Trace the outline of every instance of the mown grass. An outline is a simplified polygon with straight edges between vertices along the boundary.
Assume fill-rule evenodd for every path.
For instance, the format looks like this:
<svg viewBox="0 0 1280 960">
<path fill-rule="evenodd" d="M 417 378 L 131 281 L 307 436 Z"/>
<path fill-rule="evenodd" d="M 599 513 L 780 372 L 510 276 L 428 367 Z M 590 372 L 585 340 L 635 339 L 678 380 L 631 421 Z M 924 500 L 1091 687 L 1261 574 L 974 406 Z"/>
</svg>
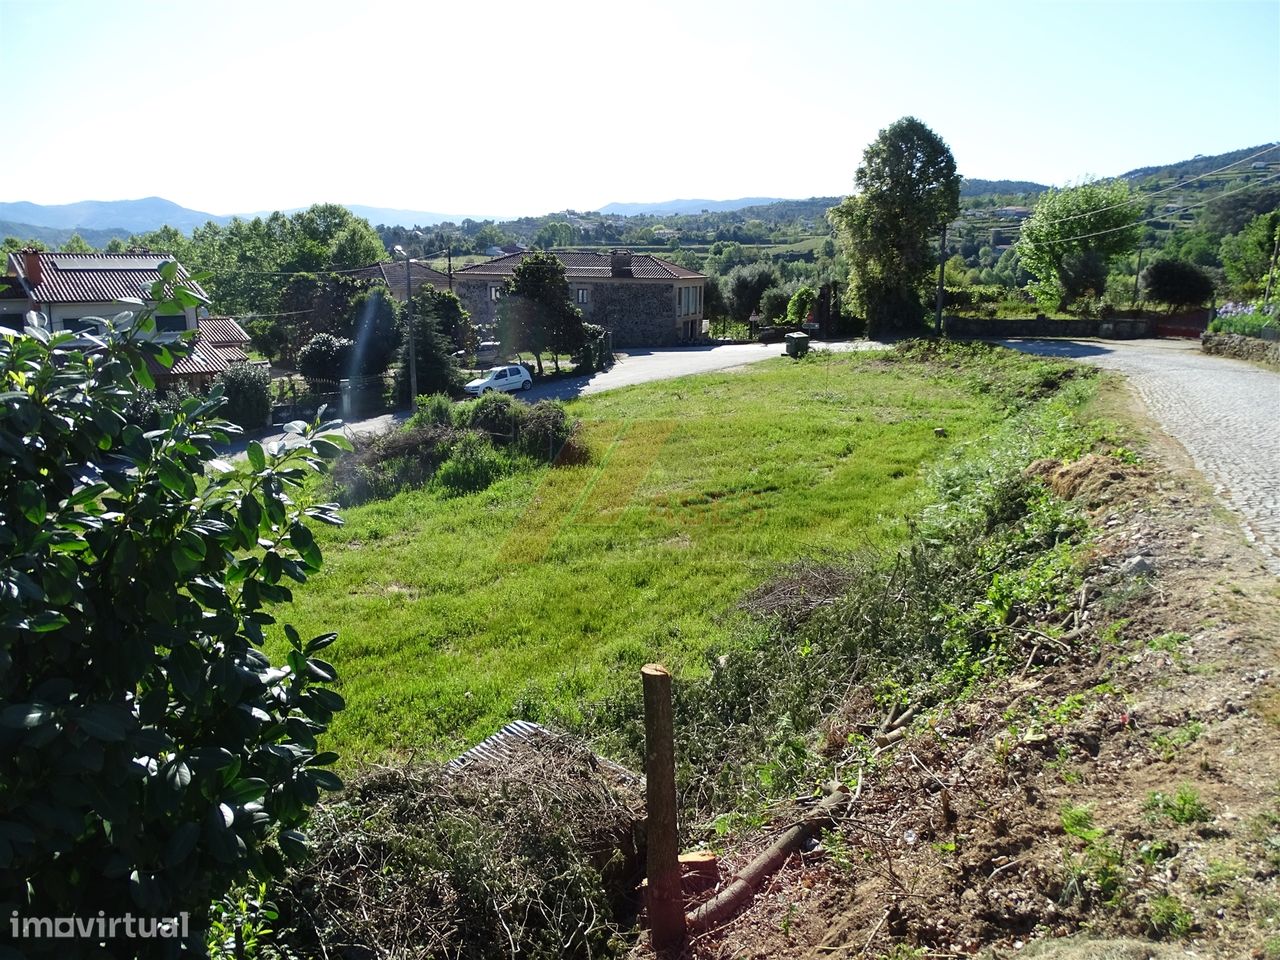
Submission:
<svg viewBox="0 0 1280 960">
<path fill-rule="evenodd" d="M 571 403 L 594 457 L 588 465 L 545 468 L 505 479 L 482 493 L 452 499 L 424 490 L 345 511 L 346 527 L 319 533 L 326 565 L 281 614 L 306 634 L 337 630 L 341 640 L 331 648 L 349 707 L 335 721 L 330 744 L 348 760 L 415 751 L 441 755 L 485 736 L 512 717 L 574 712 L 578 704 L 634 680 L 641 664 L 659 659 L 683 674 L 702 670 L 706 650 L 737 642 L 732 611 L 745 591 L 765 580 L 782 563 L 807 555 L 830 557 L 861 546 L 895 546 L 905 536 L 904 516 L 922 505 L 922 468 L 957 443 L 981 438 L 1005 417 L 1007 396 L 973 390 L 973 371 L 880 360 L 873 356 L 819 354 L 804 362 L 777 360 L 734 371 L 661 382 L 599 395 Z M 1012 357 L 1004 362 L 1029 367 L 1044 362 Z"/>
</svg>

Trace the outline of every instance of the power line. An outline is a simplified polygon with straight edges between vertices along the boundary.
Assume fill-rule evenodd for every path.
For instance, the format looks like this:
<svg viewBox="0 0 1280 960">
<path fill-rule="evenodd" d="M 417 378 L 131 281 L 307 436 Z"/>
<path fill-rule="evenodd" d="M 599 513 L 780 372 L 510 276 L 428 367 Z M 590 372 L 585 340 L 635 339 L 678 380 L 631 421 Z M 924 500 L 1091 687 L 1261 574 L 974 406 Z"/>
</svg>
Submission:
<svg viewBox="0 0 1280 960">
<path fill-rule="evenodd" d="M 1280 177 L 1280 171 L 1257 181 L 1231 191 L 1225 191 L 1207 199 L 1186 205 L 1162 215 L 1139 220 L 1133 223 L 1077 236 L 1054 240 L 1034 241 L 1026 239 L 1028 246 L 1042 245 L 1040 246 L 1058 245 L 1118 232 L 1147 223 L 1157 222 L 1166 219 L 1169 213 L 1180 213 L 1257 187 L 1268 181 Z M 1022 243 L 1025 238 L 1020 236 L 1018 242 Z"/>
<path fill-rule="evenodd" d="M 1091 216 L 1097 213 L 1146 201 L 1152 198 L 1228 170 L 1240 164 L 1245 163 L 1265 154 L 1280 149 L 1280 144 L 1274 144 L 1264 149 L 1219 168 L 1200 175 L 1184 182 L 1173 184 L 1168 187 L 1151 192 L 1138 194 L 1126 200 L 1098 210 L 1069 216 L 1044 222 L 1044 225 L 1051 225 Z"/>
</svg>

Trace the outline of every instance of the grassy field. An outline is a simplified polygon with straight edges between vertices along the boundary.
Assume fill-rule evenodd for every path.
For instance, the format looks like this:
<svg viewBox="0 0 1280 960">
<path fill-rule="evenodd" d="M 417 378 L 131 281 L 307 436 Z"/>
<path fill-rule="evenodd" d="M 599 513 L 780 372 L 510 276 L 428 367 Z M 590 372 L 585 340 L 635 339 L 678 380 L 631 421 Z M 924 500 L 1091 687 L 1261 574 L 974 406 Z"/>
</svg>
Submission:
<svg viewBox="0 0 1280 960">
<path fill-rule="evenodd" d="M 785 561 L 901 539 L 904 513 L 920 503 L 922 467 L 956 444 L 980 436 L 1000 417 L 994 400 L 907 363 L 887 364 L 871 355 L 821 354 L 799 363 L 777 359 L 739 370 L 659 382 L 572 402 L 594 456 L 588 465 L 545 468 L 503 480 L 485 492 L 453 499 L 425 490 L 345 511 L 346 527 L 319 532 L 326 565 L 283 614 L 306 635 L 337 629 L 341 639 L 331 649 L 349 706 L 336 720 L 331 742 L 348 760 L 411 752 L 443 754 L 480 739 L 515 715 L 537 717 L 546 704 L 562 711 L 634 678 L 642 663 L 660 659 L 678 671 L 702 671 L 706 650 L 731 642 L 735 603 Z"/>
</svg>

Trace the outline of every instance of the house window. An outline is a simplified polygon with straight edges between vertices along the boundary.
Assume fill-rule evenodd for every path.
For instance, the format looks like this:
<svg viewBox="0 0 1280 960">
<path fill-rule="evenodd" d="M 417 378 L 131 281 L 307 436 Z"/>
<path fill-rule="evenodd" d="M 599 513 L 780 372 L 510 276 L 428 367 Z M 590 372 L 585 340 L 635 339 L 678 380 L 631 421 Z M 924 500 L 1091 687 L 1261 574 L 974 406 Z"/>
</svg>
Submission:
<svg viewBox="0 0 1280 960">
<path fill-rule="evenodd" d="M 501 299 L 502 293 L 502 287 L 499 285 L 490 285 L 489 290 L 491 301 L 495 302 Z"/>
<path fill-rule="evenodd" d="M 61 322 L 64 331 L 74 333 L 87 333 L 96 335 L 99 331 L 99 325 L 93 318 L 64 318 Z"/>
<path fill-rule="evenodd" d="M 586 304 L 588 301 L 588 289 L 584 287 L 579 287 L 576 292 L 577 304 Z"/>
<path fill-rule="evenodd" d="M 185 315 L 181 314 L 177 315 L 156 315 L 155 320 L 157 331 L 163 333 L 173 333 L 182 332 L 187 329 L 187 320 Z"/>
</svg>

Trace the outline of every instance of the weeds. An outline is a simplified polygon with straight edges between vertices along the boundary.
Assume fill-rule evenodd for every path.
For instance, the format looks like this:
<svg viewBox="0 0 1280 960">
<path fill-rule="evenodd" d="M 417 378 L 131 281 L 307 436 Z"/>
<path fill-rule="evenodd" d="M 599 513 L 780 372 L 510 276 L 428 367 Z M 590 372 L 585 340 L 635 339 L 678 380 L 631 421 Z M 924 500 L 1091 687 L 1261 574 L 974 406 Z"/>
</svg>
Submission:
<svg viewBox="0 0 1280 960">
<path fill-rule="evenodd" d="M 1076 853 L 1064 852 L 1065 880 L 1060 901 L 1065 905 L 1077 900 L 1087 907 L 1095 903 L 1111 908 L 1118 907 L 1125 894 L 1123 854 L 1104 839 L 1106 831 L 1094 826 L 1091 807 L 1067 804 L 1061 811 L 1060 818 L 1063 831 L 1078 841 L 1082 848 Z"/>
<path fill-rule="evenodd" d="M 1196 822 L 1208 822 L 1211 818 L 1210 810 L 1200 799 L 1198 792 L 1189 785 L 1182 784 L 1172 796 L 1156 791 L 1149 793 L 1143 809 L 1153 817 L 1167 817 L 1176 823 L 1184 825 Z"/>
<path fill-rule="evenodd" d="M 1186 939 L 1195 927 L 1195 917 L 1175 896 L 1163 895 L 1152 898 L 1148 905 L 1148 921 L 1149 932 L 1152 936 L 1163 938 Z"/>
<path fill-rule="evenodd" d="M 1191 721 L 1177 728 L 1166 734 L 1159 734 L 1154 737 L 1152 742 L 1163 760 L 1167 762 L 1172 760 L 1178 751 L 1188 746 L 1196 741 L 1202 733 L 1204 728 L 1201 722 Z"/>
</svg>

